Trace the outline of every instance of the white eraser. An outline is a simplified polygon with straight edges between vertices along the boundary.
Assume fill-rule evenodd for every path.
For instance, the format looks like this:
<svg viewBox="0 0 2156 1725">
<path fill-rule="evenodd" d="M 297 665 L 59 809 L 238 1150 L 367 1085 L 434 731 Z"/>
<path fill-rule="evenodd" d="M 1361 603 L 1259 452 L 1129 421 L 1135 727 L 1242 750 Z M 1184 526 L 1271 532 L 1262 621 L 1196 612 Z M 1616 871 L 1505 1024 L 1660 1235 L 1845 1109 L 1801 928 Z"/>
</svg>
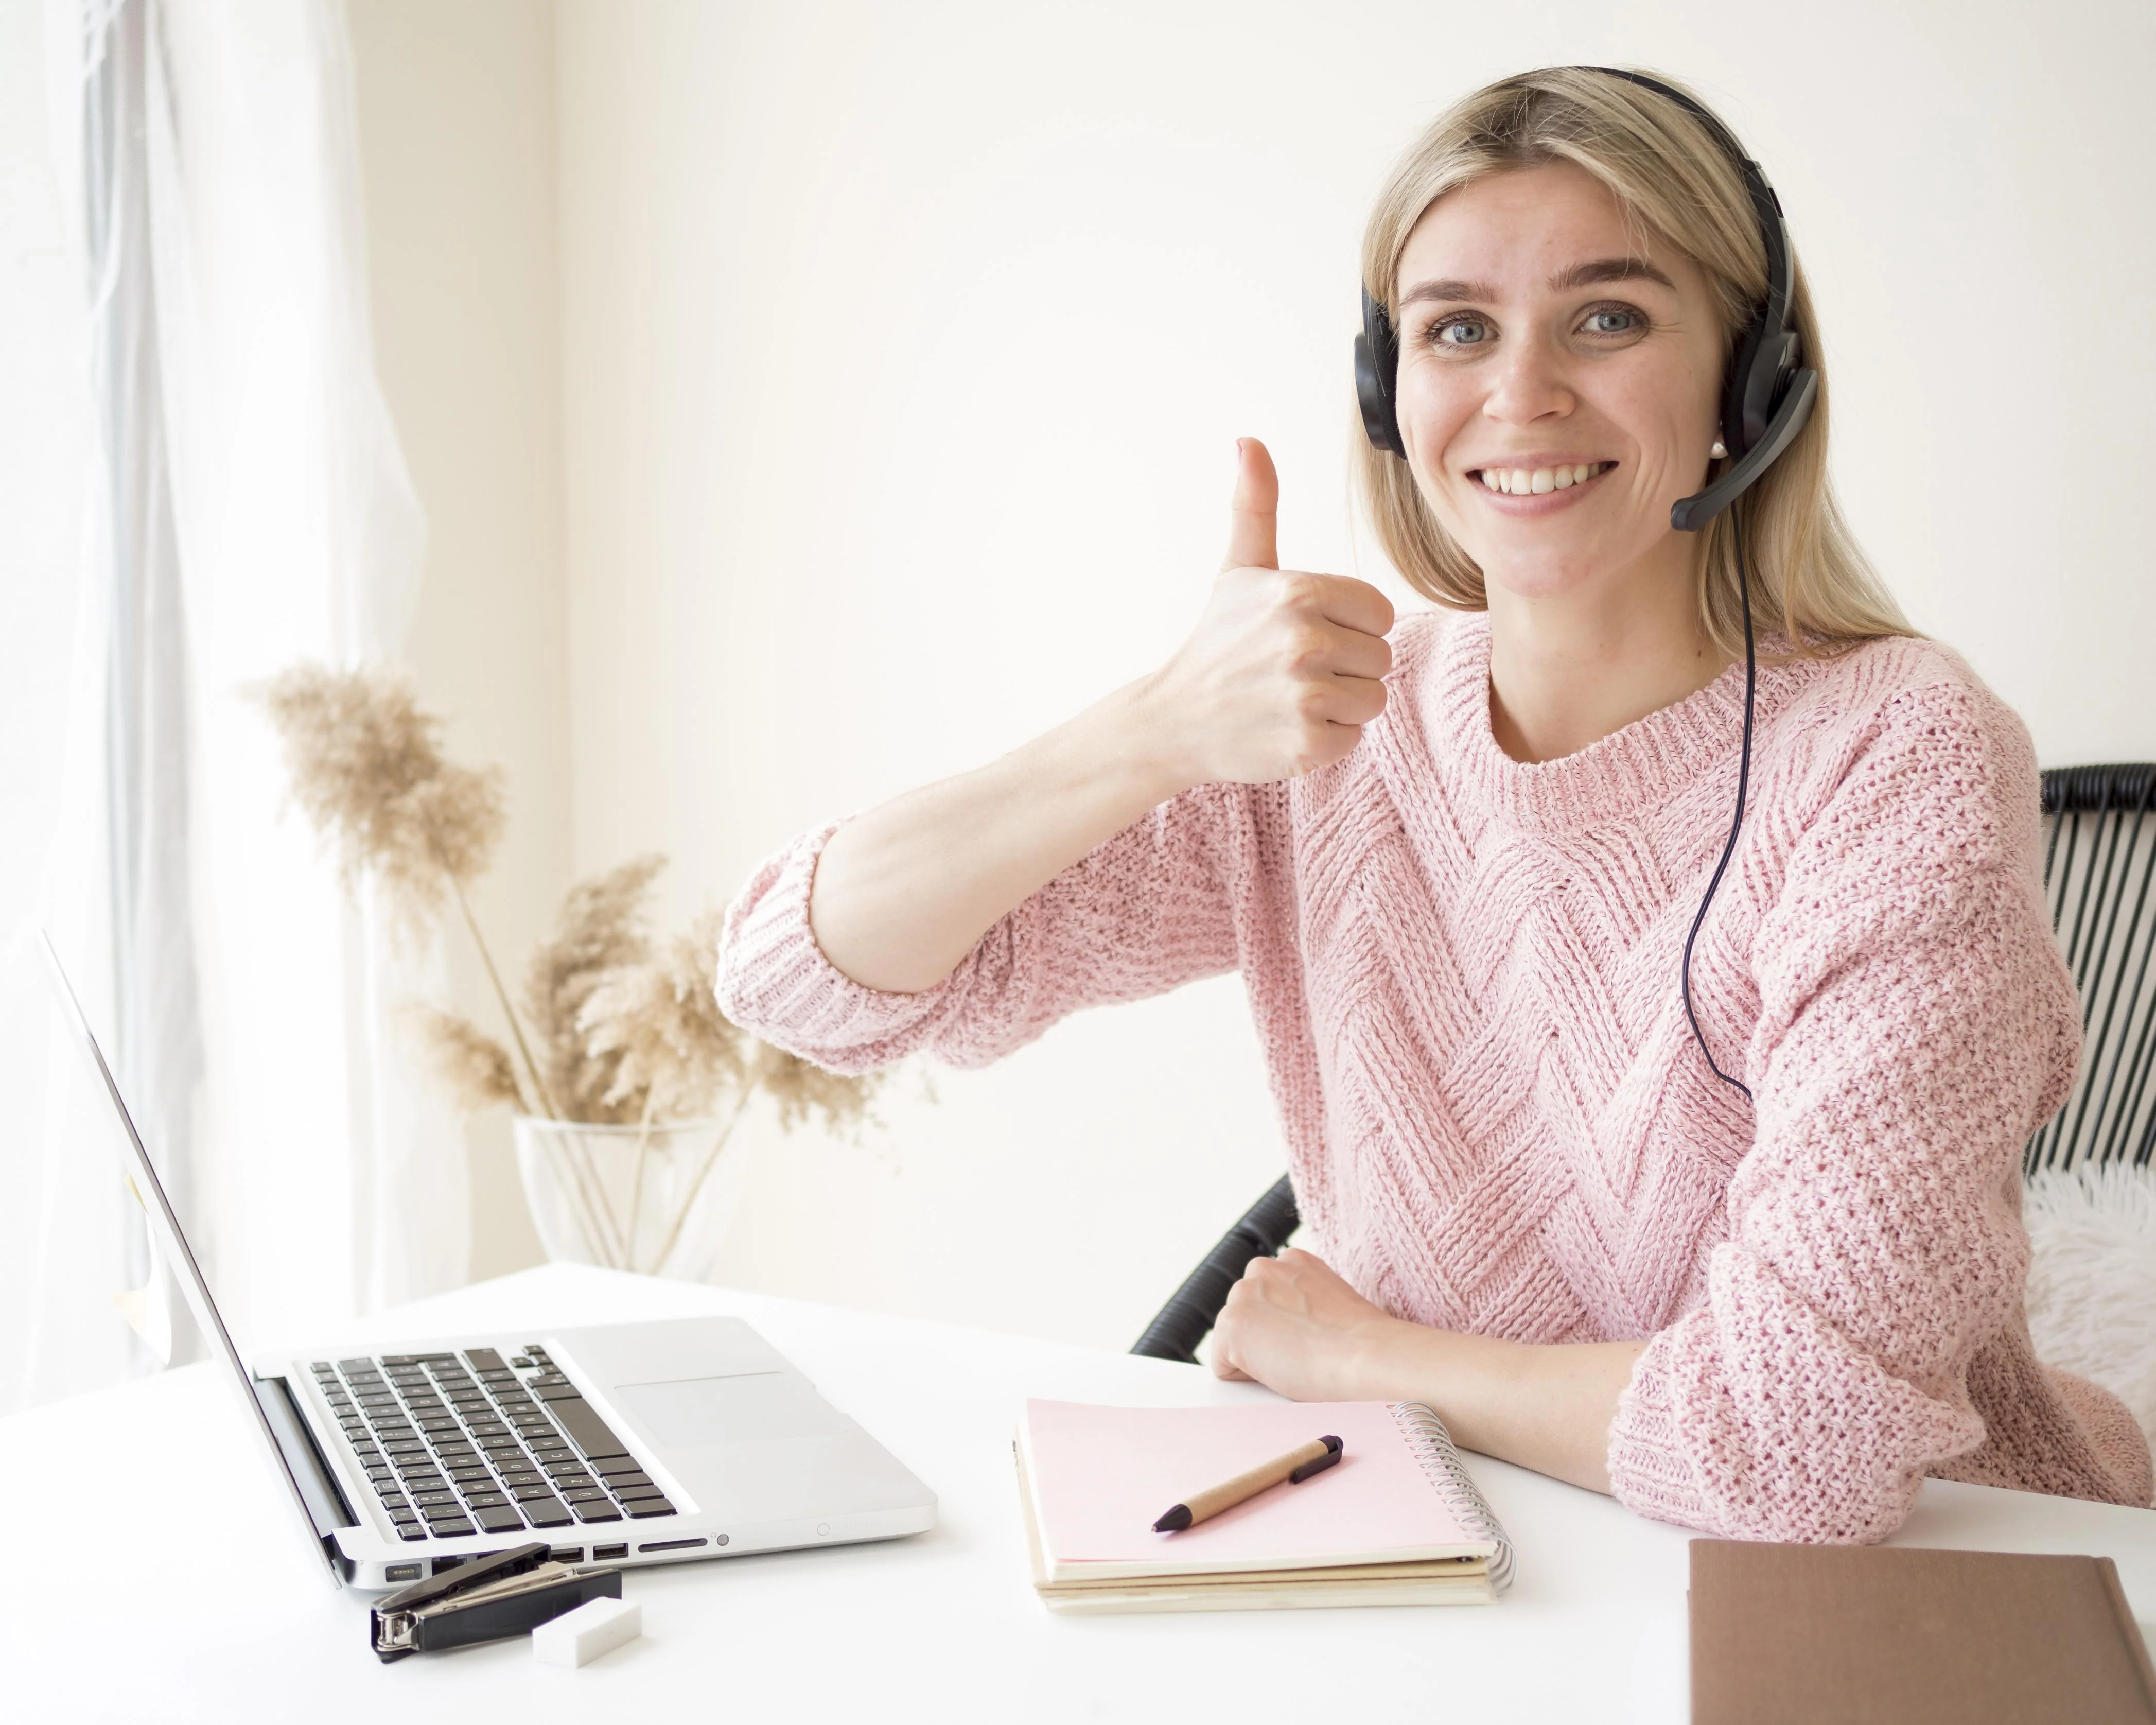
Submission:
<svg viewBox="0 0 2156 1725">
<path fill-rule="evenodd" d="M 601 1597 L 538 1626 L 531 1633 L 535 1658 L 541 1663 L 571 1668 L 582 1666 L 641 1635 L 639 1604 L 618 1599 Z"/>
</svg>

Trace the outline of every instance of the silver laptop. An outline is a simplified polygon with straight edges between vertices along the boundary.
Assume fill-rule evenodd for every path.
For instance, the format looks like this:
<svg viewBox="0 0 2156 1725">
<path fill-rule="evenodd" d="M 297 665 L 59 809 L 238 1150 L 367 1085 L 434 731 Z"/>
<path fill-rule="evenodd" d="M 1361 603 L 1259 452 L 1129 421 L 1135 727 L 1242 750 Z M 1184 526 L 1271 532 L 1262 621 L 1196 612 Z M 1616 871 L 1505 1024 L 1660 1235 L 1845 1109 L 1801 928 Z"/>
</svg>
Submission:
<svg viewBox="0 0 2156 1725">
<path fill-rule="evenodd" d="M 200 1329 L 243 1399 L 246 1420 L 303 1516 L 313 1552 L 334 1581 L 377 1589 L 401 1586 L 473 1556 L 544 1540 L 559 1562 L 627 1564 L 674 1562 L 901 1537 L 934 1525 L 935 1496 L 743 1322 L 719 1317 L 456 1337 L 372 1351 L 342 1345 L 244 1363 L 223 1322 L 95 1038 L 48 937 L 44 947 L 64 1013 L 95 1069 L 121 1124 L 126 1164 L 158 1250 L 180 1281 Z"/>
</svg>

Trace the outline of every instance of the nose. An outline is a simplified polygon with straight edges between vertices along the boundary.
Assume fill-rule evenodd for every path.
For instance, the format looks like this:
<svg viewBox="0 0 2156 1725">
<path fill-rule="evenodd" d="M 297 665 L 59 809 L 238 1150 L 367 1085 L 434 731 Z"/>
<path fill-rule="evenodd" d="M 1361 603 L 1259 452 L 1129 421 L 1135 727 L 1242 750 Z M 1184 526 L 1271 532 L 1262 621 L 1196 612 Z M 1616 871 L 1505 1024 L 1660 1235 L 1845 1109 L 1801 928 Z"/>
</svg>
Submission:
<svg viewBox="0 0 2156 1725">
<path fill-rule="evenodd" d="M 1565 379 L 1565 356 L 1543 341 L 1531 341 L 1512 343 L 1488 376 L 1491 387 L 1483 408 L 1485 416 L 1506 424 L 1524 425 L 1547 417 L 1568 415 L 1576 405 L 1576 398 Z"/>
</svg>

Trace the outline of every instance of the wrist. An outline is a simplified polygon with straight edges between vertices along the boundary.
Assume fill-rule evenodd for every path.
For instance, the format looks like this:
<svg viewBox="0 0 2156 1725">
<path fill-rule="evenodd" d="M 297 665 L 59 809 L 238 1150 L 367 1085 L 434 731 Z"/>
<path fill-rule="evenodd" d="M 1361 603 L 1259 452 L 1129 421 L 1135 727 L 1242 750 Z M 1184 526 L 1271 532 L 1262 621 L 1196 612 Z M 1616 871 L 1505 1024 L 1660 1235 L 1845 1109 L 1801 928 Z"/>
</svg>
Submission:
<svg viewBox="0 0 2156 1725">
<path fill-rule="evenodd" d="M 1423 1399 L 1419 1385 L 1427 1380 L 1431 1343 L 1444 1333 L 1384 1314 L 1367 1319 L 1350 1331 L 1342 1363 L 1344 1370 L 1339 1399 L 1393 1401 Z"/>
<path fill-rule="evenodd" d="M 1184 739 L 1173 702 L 1163 685 L 1162 673 L 1154 672 L 1114 692 L 1095 709 L 1105 728 L 1113 757 L 1131 777 L 1136 793 L 1143 797 L 1147 808 L 1154 807 L 1205 781 L 1207 776 Z"/>
</svg>

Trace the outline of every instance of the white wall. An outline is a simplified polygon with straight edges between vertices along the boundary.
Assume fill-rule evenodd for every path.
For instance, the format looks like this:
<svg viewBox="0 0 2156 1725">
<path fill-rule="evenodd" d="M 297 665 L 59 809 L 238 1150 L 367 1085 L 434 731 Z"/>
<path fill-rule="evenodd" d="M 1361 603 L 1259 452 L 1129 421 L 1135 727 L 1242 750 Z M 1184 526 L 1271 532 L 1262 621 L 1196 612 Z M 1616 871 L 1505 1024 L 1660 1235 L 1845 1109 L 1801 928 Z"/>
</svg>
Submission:
<svg viewBox="0 0 2156 1725">
<path fill-rule="evenodd" d="M 2140 166 L 2156 152 L 2156 114 L 2138 81 L 2156 46 L 2156 8 L 2087 0 L 2030 13 L 1996 3 L 1543 3 L 1471 10 L 1392 3 L 717 3 L 717 0 L 561 0 L 556 22 L 569 824 L 580 871 L 653 845 L 675 856 L 672 910 L 730 894 L 757 858 L 794 830 L 1001 751 L 1159 659 L 1192 619 L 1219 556 L 1234 436 L 1265 436 L 1283 471 L 1285 553 L 1306 567 L 1378 572 L 1352 542 L 1345 479 L 1357 234 L 1388 162 L 1440 105 L 1505 70 L 1564 60 L 1652 64 L 1694 81 L 1752 143 L 1779 186 L 1824 316 L 1835 395 L 1837 475 L 1858 530 L 1917 621 L 1958 645 L 2030 720 L 2046 762 L 2156 756 L 2143 661 L 2156 613 L 2138 531 L 2156 366 L 2152 233 Z M 1223 981 L 1166 1001 L 1075 1019 L 996 1071 L 938 1076 L 937 1102 L 901 1094 L 864 1146 L 752 1132 L 750 1204 L 722 1273 L 746 1285 L 1118 1345 L 1280 1163 L 1279 1141 L 1235 983 Z M 439 79 L 485 77 L 469 54 L 517 8 L 353 3 L 405 18 L 408 47 L 454 41 Z M 437 527 L 464 460 L 444 438 Z"/>
</svg>

